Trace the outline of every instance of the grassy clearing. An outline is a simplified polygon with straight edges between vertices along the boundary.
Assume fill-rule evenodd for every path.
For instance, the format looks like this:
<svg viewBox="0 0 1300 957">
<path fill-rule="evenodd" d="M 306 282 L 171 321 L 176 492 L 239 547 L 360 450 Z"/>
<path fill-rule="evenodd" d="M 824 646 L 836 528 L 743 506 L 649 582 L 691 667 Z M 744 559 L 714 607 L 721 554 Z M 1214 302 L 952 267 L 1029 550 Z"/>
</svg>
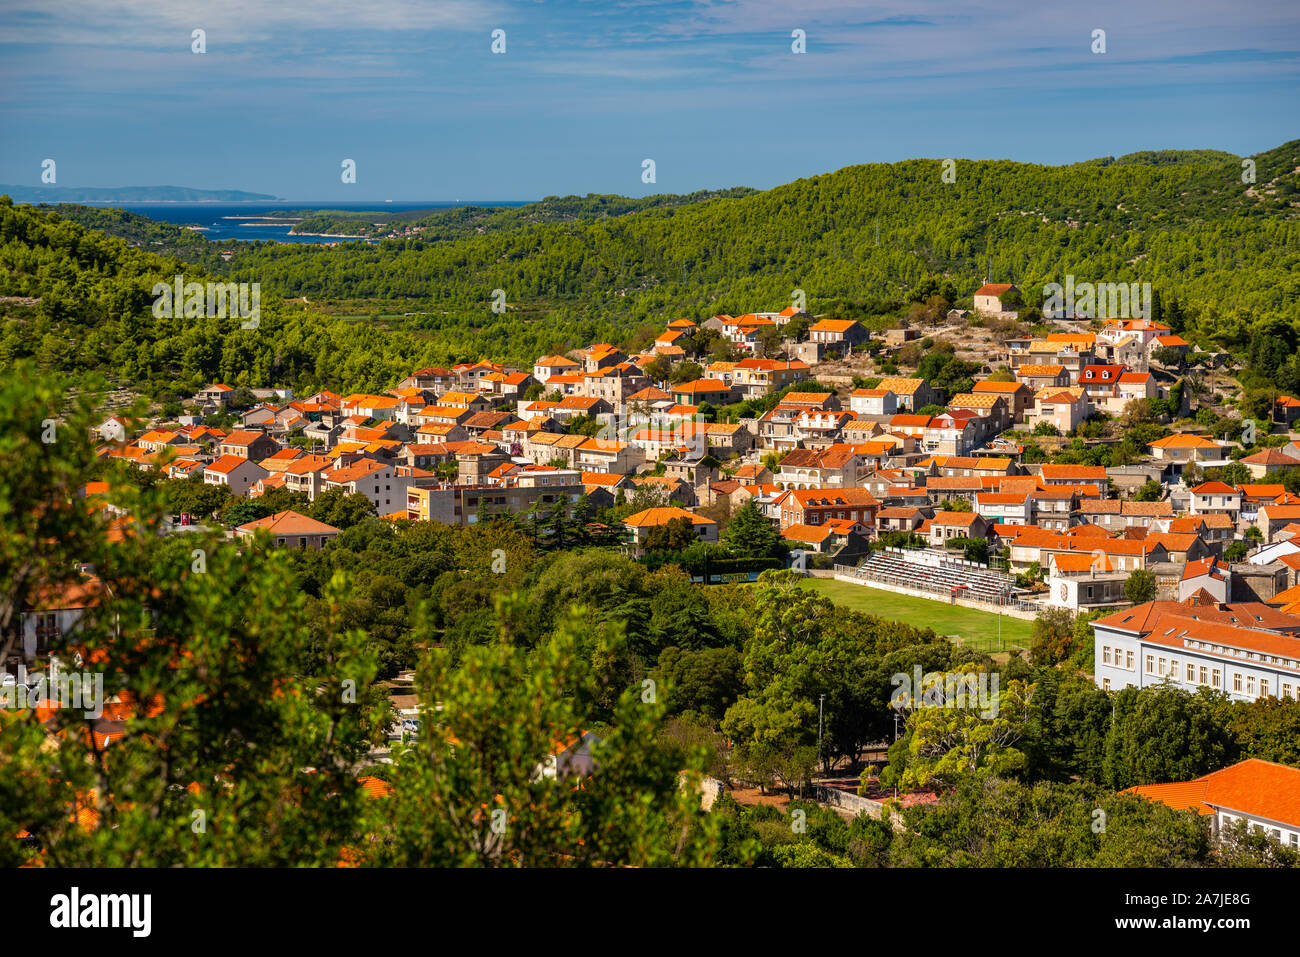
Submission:
<svg viewBox="0 0 1300 957">
<path fill-rule="evenodd" d="M 998 650 L 999 615 L 947 603 L 894 593 L 828 578 L 808 578 L 805 584 L 823 593 L 839 606 L 877 616 L 904 621 L 917 627 L 929 627 L 938 633 L 954 637 L 983 651 L 992 653 Z M 1001 619 L 1002 648 L 1018 647 L 1027 648 L 1032 644 L 1032 622 L 1004 615 Z"/>
</svg>

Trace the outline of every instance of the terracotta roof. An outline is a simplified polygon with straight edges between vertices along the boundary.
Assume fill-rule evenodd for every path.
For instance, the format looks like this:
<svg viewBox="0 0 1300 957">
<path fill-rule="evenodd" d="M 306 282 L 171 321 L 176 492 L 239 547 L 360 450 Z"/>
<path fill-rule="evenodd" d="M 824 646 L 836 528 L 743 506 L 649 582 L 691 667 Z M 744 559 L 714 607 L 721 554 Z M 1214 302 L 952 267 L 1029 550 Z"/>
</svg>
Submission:
<svg viewBox="0 0 1300 957">
<path fill-rule="evenodd" d="M 831 537 L 833 533 L 832 529 L 826 525 L 816 526 L 801 524 L 792 524 L 780 533 L 784 539 L 810 543 L 820 543 Z"/>
<path fill-rule="evenodd" d="M 340 529 L 291 510 L 286 510 L 245 524 L 238 527 L 240 531 L 252 532 L 260 529 L 264 529 L 274 534 L 293 535 L 339 534 Z"/>
<path fill-rule="evenodd" d="M 1250 465 L 1262 465 L 1270 467 L 1287 467 L 1300 466 L 1300 461 L 1283 453 L 1277 449 L 1271 448 L 1262 450 L 1240 460 L 1244 463 Z"/>
<path fill-rule="evenodd" d="M 973 513 L 938 510 L 930 521 L 930 524 L 959 526 L 968 527 L 981 517 Z"/>
<path fill-rule="evenodd" d="M 1226 495 L 1235 495 L 1239 493 L 1233 487 L 1218 481 L 1209 481 L 1201 484 L 1192 489 L 1193 494 L 1209 495 L 1207 494 Z"/>
<path fill-rule="evenodd" d="M 920 378 L 884 378 L 877 384 L 877 388 L 887 390 L 897 394 L 910 395 L 918 390 L 924 384 L 924 380 Z"/>
<path fill-rule="evenodd" d="M 1219 444 L 1202 436 L 1183 433 L 1179 433 L 1151 442 L 1151 447 L 1162 448 L 1220 448 Z"/>
<path fill-rule="evenodd" d="M 860 324 L 855 320 L 839 320 L 823 319 L 810 327 L 810 331 L 835 332 L 845 332 Z"/>
<path fill-rule="evenodd" d="M 1125 791 L 1159 801 L 1177 809 L 1194 809 L 1198 814 L 1211 813 L 1221 809 L 1300 828 L 1300 769 L 1252 758 L 1185 783 L 1140 785 Z"/>
<path fill-rule="evenodd" d="M 716 525 L 714 521 L 677 507 L 666 506 L 649 508 L 631 515 L 624 519 L 624 524 L 633 527 L 655 527 L 663 525 L 675 519 L 683 518 L 687 519 L 694 525 Z"/>
<path fill-rule="evenodd" d="M 220 457 L 206 467 L 205 471 L 210 471 L 220 474 L 227 474 L 237 468 L 245 464 L 252 464 L 249 459 L 243 457 L 232 455 L 225 455 Z"/>
</svg>

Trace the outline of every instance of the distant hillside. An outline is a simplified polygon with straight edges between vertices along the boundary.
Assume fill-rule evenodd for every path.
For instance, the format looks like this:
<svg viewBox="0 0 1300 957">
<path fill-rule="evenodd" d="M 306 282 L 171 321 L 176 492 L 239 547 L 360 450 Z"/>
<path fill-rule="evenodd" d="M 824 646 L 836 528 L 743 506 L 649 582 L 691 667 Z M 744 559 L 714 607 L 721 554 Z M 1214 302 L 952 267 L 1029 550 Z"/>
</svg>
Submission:
<svg viewBox="0 0 1300 957">
<path fill-rule="evenodd" d="M 1114 165 L 1137 165 L 1160 166 L 1193 165 L 1211 163 L 1238 162 L 1241 158 L 1234 154 L 1216 150 L 1146 150 L 1123 155 L 1114 160 Z"/>
<path fill-rule="evenodd" d="M 0 194 L 7 194 L 17 202 L 42 203 L 121 202 L 133 203 L 160 202 L 182 203 L 266 201 L 279 199 L 273 195 L 234 190 L 209 190 L 170 186 L 150 186 L 110 188 L 67 186 L 29 186 L 0 184 Z"/>
<path fill-rule="evenodd" d="M 550 223 L 531 206 L 491 214 L 519 223 L 436 242 L 418 236 L 362 248 L 264 244 L 236 255 L 223 269 L 289 296 L 400 299 L 435 313 L 484 310 L 492 288 L 505 289 L 513 314 L 523 321 L 557 316 L 607 319 L 631 327 L 672 315 L 700 316 L 783 306 L 797 287 L 817 309 L 841 301 L 896 298 L 930 274 L 950 277 L 967 296 L 988 272 L 1031 289 L 1069 274 L 1098 281 L 1151 282 L 1157 293 L 1216 310 L 1300 311 L 1300 209 L 1296 202 L 1300 140 L 1256 156 L 1256 183 L 1244 183 L 1237 158 L 1166 164 L 1075 164 L 1057 167 L 1000 161 L 957 161 L 955 182 L 944 183 L 939 159 L 853 166 L 764 191 L 602 217 Z M 453 210 L 444 219 L 471 218 L 475 211 Z"/>
<path fill-rule="evenodd" d="M 38 307 L 0 304 L 0 361 L 33 354 L 53 369 L 99 369 L 165 389 L 207 378 L 366 390 L 391 384 L 412 368 L 481 357 L 527 365 L 538 355 L 599 341 L 621 341 L 655 334 L 667 319 L 782 308 L 799 288 L 813 313 L 895 320 L 905 295 L 935 276 L 948 279 L 965 305 L 985 275 L 1020 284 L 1031 307 L 1048 281 L 1150 282 L 1157 302 L 1176 303 L 1185 334 L 1200 345 L 1249 354 L 1268 346 L 1262 373 L 1285 390 L 1300 390 L 1300 182 L 1299 139 L 1253 157 L 1256 182 L 1243 184 L 1240 159 L 1211 156 L 1173 163 L 1081 163 L 1055 167 L 1000 161 L 957 161 L 955 182 L 945 183 L 939 159 L 855 166 L 767 190 L 639 207 L 646 200 L 578 196 L 503 210 L 450 210 L 439 213 L 448 239 L 415 237 L 364 244 L 212 243 L 121 212 L 69 207 L 68 215 L 127 235 L 151 256 L 27 206 L 7 209 L 0 248 L 0 296 L 43 299 Z M 155 320 L 149 313 L 149 281 L 182 270 L 262 284 L 263 321 L 256 333 L 210 321 Z M 505 291 L 507 312 L 490 310 L 493 289 Z"/>
<path fill-rule="evenodd" d="M 372 238 L 386 235 L 396 227 L 406 228 L 423 241 L 441 241 L 541 224 L 607 219 L 655 209 L 673 208 L 720 198 L 738 198 L 757 192 L 751 188 L 738 187 L 724 190 L 706 190 L 682 195 L 664 194 L 635 198 L 606 194 L 561 197 L 549 196 L 538 202 L 521 206 L 503 207 L 468 206 L 432 211 L 409 211 L 402 213 L 321 211 L 297 224 L 292 232 L 308 234 L 361 235 Z"/>
</svg>

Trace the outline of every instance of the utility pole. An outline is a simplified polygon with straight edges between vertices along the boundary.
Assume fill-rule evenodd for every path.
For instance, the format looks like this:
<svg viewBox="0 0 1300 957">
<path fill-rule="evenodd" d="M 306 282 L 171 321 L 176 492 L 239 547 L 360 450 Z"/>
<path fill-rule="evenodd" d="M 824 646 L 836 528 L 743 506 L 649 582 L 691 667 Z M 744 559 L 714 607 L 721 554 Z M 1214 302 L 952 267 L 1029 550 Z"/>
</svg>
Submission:
<svg viewBox="0 0 1300 957">
<path fill-rule="evenodd" d="M 819 719 L 818 742 L 818 760 L 822 763 L 822 739 L 823 729 L 824 693 L 819 695 Z"/>
</svg>

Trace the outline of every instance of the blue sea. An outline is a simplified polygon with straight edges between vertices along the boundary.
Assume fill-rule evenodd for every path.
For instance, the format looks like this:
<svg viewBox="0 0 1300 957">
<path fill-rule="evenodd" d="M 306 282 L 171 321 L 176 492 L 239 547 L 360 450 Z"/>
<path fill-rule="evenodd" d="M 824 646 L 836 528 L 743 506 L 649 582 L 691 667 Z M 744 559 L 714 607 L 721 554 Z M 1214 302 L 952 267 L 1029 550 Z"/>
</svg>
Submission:
<svg viewBox="0 0 1300 957">
<path fill-rule="evenodd" d="M 522 206 L 532 201 L 457 201 L 341 203 L 337 201 L 281 201 L 276 202 L 218 203 L 88 203 L 84 205 L 114 207 L 142 215 L 159 222 L 202 227 L 201 233 L 212 241 L 232 240 L 271 240 L 296 243 L 326 243 L 339 241 L 337 237 L 290 235 L 291 224 L 278 223 L 273 225 L 258 221 L 260 217 L 288 211 L 318 209 L 401 212 L 415 210 L 436 210 L 467 206 Z M 374 217 L 375 222 L 383 222 L 382 217 Z"/>
</svg>

